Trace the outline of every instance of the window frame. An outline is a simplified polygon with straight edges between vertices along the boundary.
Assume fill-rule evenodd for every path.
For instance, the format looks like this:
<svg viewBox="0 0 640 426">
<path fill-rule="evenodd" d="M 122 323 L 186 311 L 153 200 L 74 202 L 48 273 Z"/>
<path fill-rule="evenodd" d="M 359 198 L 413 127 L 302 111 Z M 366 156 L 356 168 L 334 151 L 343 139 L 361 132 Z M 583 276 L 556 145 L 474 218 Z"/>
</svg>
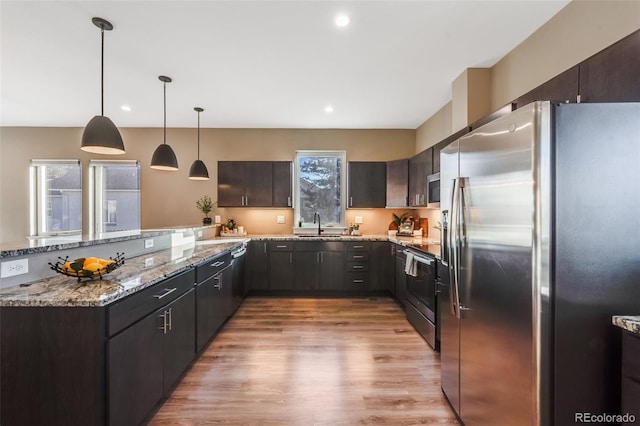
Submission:
<svg viewBox="0 0 640 426">
<path fill-rule="evenodd" d="M 102 197 L 103 192 L 102 187 L 105 177 L 105 167 L 136 167 L 138 170 L 138 179 L 141 180 L 141 169 L 139 160 L 90 160 L 89 167 L 89 228 L 91 232 L 97 235 L 106 234 L 114 234 L 120 232 L 140 231 L 141 225 L 141 183 L 137 192 L 139 193 L 138 202 L 138 210 L 139 214 L 138 221 L 138 228 L 134 229 L 120 230 L 111 231 L 104 228 L 104 225 L 111 223 L 106 221 L 109 214 L 117 215 L 117 212 L 106 212 L 110 201 L 114 201 Z"/>
<path fill-rule="evenodd" d="M 300 218 L 301 206 L 300 204 L 302 199 L 300 192 L 300 157 L 334 157 L 340 159 L 340 219 L 339 223 L 329 222 L 338 227 L 345 227 L 346 219 L 347 186 L 346 185 L 347 181 L 346 150 L 296 150 L 294 160 L 294 171 L 293 175 L 294 184 L 293 188 L 294 192 L 294 215 L 296 219 L 295 224 L 297 228 L 298 219 Z M 304 222 L 302 228 L 311 228 L 315 226 L 312 222 L 310 223 Z M 321 224 L 324 226 L 326 218 L 321 218 Z"/>
<path fill-rule="evenodd" d="M 83 188 L 82 167 L 79 159 L 31 159 L 29 169 L 29 202 L 30 206 L 29 213 L 29 236 L 35 238 L 40 237 L 63 236 L 73 236 L 82 234 L 83 214 Z M 46 168 L 52 166 L 77 166 L 80 179 L 80 211 L 79 220 L 80 226 L 78 230 L 60 231 L 53 231 L 47 230 L 47 222 L 48 212 L 52 210 L 52 200 L 47 196 L 48 190 L 48 186 L 46 180 Z"/>
</svg>

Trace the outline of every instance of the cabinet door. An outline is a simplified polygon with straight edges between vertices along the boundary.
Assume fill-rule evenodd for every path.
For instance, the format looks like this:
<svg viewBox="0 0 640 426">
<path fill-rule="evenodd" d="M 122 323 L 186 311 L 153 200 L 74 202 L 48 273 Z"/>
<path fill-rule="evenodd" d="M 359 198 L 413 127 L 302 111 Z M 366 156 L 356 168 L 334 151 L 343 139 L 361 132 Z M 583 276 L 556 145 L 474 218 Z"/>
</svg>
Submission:
<svg viewBox="0 0 640 426">
<path fill-rule="evenodd" d="M 273 198 L 272 203 L 273 207 L 293 207 L 292 200 L 292 163 L 289 161 L 277 161 L 272 163 L 273 173 Z"/>
<path fill-rule="evenodd" d="M 387 170 L 386 195 L 386 207 L 404 207 L 408 206 L 408 194 L 409 172 L 409 159 L 401 159 L 398 160 L 387 162 L 386 166 Z"/>
<path fill-rule="evenodd" d="M 516 99 L 515 103 L 516 108 L 520 108 L 532 102 L 545 100 L 577 102 L 579 86 L 579 66 L 577 65 L 556 76 L 532 90 Z"/>
<path fill-rule="evenodd" d="M 368 208 L 385 207 L 386 203 L 386 162 L 348 162 L 348 207 L 353 208 Z"/>
<path fill-rule="evenodd" d="M 249 291 L 254 290 L 268 290 L 268 262 L 267 241 L 252 241 L 248 243 L 246 266 L 246 273 L 247 287 Z"/>
<path fill-rule="evenodd" d="M 374 291 L 380 291 L 387 290 L 392 291 L 393 275 L 393 259 L 391 255 L 391 246 L 389 242 L 373 241 L 371 247 L 370 265 L 371 279 L 370 289 Z"/>
<path fill-rule="evenodd" d="M 169 391 L 176 382 L 180 376 L 195 358 L 195 347 L 196 343 L 195 334 L 196 321 L 195 314 L 195 290 L 191 289 L 179 298 L 165 307 L 163 311 L 166 317 L 163 334 L 164 338 L 163 342 L 164 366 L 164 384 L 163 388 L 165 394 Z"/>
<path fill-rule="evenodd" d="M 163 323 L 162 316 L 165 310 L 159 310 L 149 315 L 135 324 L 109 340 L 108 345 L 108 389 L 109 399 L 108 416 L 109 424 L 115 426 L 138 425 L 154 407 L 163 395 L 163 334 L 160 329 Z"/>
<path fill-rule="evenodd" d="M 219 300 L 221 300 L 220 291 L 216 277 L 214 276 L 199 284 L 196 288 L 196 350 L 199 351 L 203 349 L 206 344 L 215 333 L 224 320 Z"/>
<path fill-rule="evenodd" d="M 582 62 L 580 66 L 580 93 L 582 102 L 635 102 L 640 101 L 640 53 L 640 30 L 639 30 Z"/>
<path fill-rule="evenodd" d="M 269 251 L 269 284 L 271 290 L 293 290 L 293 252 L 289 251 Z"/>
<path fill-rule="evenodd" d="M 297 251 L 295 257 L 294 269 L 295 285 L 295 290 L 316 290 L 320 288 L 320 251 Z"/>
<path fill-rule="evenodd" d="M 244 205 L 245 187 L 245 163 L 236 161 L 218 161 L 218 206 L 223 207 L 240 207 Z"/>
<path fill-rule="evenodd" d="M 336 252 L 328 251 L 320 253 L 320 271 L 319 287 L 323 290 L 343 290 L 345 287 L 345 259 L 344 252 Z"/>
<path fill-rule="evenodd" d="M 426 177 L 432 173 L 432 149 L 430 148 L 412 157 L 409 162 L 409 202 L 410 206 L 426 206 L 426 193 L 427 189 L 426 184 Z"/>
<path fill-rule="evenodd" d="M 244 206 L 253 207 L 272 207 L 272 183 L 273 175 L 271 162 L 260 161 L 254 162 L 245 162 L 245 195 Z"/>
</svg>

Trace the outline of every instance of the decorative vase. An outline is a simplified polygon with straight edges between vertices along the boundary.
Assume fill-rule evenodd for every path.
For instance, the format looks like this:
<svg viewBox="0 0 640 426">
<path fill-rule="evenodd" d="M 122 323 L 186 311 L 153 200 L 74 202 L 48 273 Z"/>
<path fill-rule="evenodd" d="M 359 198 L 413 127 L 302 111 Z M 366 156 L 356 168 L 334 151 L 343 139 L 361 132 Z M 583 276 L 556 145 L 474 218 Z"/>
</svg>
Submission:
<svg viewBox="0 0 640 426">
<path fill-rule="evenodd" d="M 208 217 L 206 217 L 202 219 L 203 226 L 204 225 L 210 225 L 212 222 L 212 218 Z"/>
</svg>

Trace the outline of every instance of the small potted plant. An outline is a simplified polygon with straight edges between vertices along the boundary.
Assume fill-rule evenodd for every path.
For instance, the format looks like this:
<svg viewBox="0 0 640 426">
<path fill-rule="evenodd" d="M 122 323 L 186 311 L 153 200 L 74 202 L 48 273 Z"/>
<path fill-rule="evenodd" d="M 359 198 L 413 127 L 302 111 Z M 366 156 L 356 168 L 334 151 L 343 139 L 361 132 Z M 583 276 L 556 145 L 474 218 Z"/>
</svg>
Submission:
<svg viewBox="0 0 640 426">
<path fill-rule="evenodd" d="M 389 226 L 389 235 L 395 235 L 399 229 L 401 224 L 404 223 L 407 218 L 409 214 L 407 211 L 399 216 L 394 213 L 392 213 L 392 217 L 393 219 Z"/>
<path fill-rule="evenodd" d="M 206 195 L 197 200 L 196 205 L 201 212 L 205 214 L 205 216 L 202 220 L 203 225 L 209 225 L 212 223 L 212 219 L 209 217 L 209 213 L 212 211 L 215 204 L 211 199 L 211 196 Z"/>
</svg>

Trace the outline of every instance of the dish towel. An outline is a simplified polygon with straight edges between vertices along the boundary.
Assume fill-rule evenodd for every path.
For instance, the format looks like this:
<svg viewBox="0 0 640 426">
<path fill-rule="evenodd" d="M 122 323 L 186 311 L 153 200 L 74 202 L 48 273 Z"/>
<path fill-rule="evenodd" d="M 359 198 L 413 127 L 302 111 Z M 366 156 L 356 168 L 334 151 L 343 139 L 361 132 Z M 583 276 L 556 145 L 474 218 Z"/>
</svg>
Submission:
<svg viewBox="0 0 640 426">
<path fill-rule="evenodd" d="M 414 277 L 417 276 L 417 262 L 413 254 L 407 251 L 406 255 L 405 274 L 409 275 Z"/>
</svg>

